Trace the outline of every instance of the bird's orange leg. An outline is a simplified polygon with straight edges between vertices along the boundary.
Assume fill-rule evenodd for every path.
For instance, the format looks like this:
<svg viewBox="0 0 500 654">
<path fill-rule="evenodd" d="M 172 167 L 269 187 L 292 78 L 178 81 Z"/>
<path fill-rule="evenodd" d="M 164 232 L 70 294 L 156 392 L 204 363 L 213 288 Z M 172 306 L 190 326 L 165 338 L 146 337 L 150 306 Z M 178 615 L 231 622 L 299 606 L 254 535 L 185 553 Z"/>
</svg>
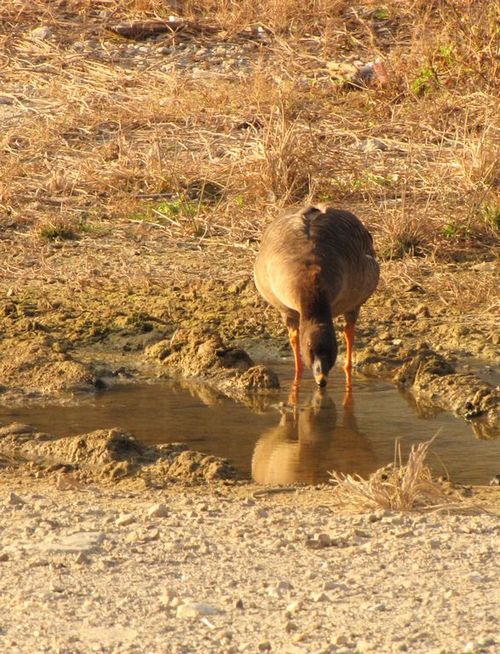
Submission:
<svg viewBox="0 0 500 654">
<path fill-rule="evenodd" d="M 294 383 L 299 383 L 302 377 L 303 367 L 300 352 L 299 330 L 296 328 L 289 328 L 289 338 L 291 346 L 293 351 L 295 364 L 295 372 Z"/>
<path fill-rule="evenodd" d="M 303 367 L 300 352 L 300 347 L 299 332 L 298 328 L 289 328 L 288 331 L 290 342 L 294 356 L 295 366 L 295 375 L 289 397 L 289 403 L 295 405 L 298 403 L 298 392 L 303 371 Z"/>
<path fill-rule="evenodd" d="M 346 374 L 346 387 L 351 387 L 352 383 L 352 355 L 354 339 L 355 329 L 355 323 L 347 323 L 344 329 L 344 334 L 346 345 L 346 359 L 344 367 L 344 370 Z"/>
</svg>

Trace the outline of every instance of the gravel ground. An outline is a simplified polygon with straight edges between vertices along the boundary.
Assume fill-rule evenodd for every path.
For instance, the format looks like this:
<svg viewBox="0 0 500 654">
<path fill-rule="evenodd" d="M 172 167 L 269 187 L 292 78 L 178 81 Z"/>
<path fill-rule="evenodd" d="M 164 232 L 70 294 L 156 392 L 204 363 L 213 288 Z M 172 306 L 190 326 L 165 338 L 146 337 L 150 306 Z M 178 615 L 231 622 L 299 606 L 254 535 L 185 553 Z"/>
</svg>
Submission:
<svg viewBox="0 0 500 654">
<path fill-rule="evenodd" d="M 492 653 L 500 651 L 498 571 L 499 518 L 493 514 L 457 515 L 379 512 L 361 515 L 340 515 L 330 503 L 328 490 L 301 489 L 294 493 L 266 494 L 250 486 L 131 491 L 91 486 L 60 491 L 43 479 L 24 484 L 4 478 L 0 490 L 0 651 L 10 654 L 44 652 L 74 654 L 93 652 L 124 654 L 279 652 L 286 654 L 391 652 L 434 653 Z"/>
</svg>

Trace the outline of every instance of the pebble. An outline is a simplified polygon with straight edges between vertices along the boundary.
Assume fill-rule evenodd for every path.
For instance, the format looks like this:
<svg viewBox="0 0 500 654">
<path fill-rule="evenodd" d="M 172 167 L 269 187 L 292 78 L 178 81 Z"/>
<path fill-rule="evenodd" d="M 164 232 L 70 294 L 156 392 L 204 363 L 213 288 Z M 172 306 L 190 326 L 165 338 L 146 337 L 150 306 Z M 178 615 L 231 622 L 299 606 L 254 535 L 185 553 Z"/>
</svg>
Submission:
<svg viewBox="0 0 500 654">
<path fill-rule="evenodd" d="M 22 506 L 26 504 L 26 501 L 20 496 L 13 492 L 12 491 L 9 495 L 8 504 L 12 505 L 13 506 Z"/>
<path fill-rule="evenodd" d="M 32 39 L 44 40 L 52 36 L 52 30 L 47 26 L 39 26 L 31 31 L 30 35 Z"/>
<path fill-rule="evenodd" d="M 326 591 L 333 590 L 338 588 L 342 586 L 342 585 L 337 582 L 331 581 L 325 581 L 323 585 L 323 590 Z"/>
<path fill-rule="evenodd" d="M 79 552 L 75 559 L 76 563 L 81 564 L 86 564 L 90 563 L 90 560 L 87 555 L 83 552 Z"/>
<path fill-rule="evenodd" d="M 177 608 L 176 613 L 176 617 L 181 618 L 189 618 L 213 615 L 217 615 L 221 613 L 221 610 L 217 607 L 208 603 L 202 602 L 195 602 L 180 604 Z"/>
<path fill-rule="evenodd" d="M 0 555 L 0 562 L 4 562 L 8 560 L 9 558 L 9 556 L 7 552 L 1 552 Z"/>
<path fill-rule="evenodd" d="M 302 603 L 298 600 L 297 600 L 288 604 L 285 610 L 287 614 L 293 614 L 298 612 L 302 607 Z"/>
<path fill-rule="evenodd" d="M 314 534 L 313 538 L 306 541 L 307 548 L 315 549 L 321 549 L 332 545 L 332 539 L 328 534 L 324 533 L 318 533 Z"/>
<path fill-rule="evenodd" d="M 135 516 L 134 516 L 130 514 L 122 514 L 116 519 L 115 524 L 118 526 L 127 526 L 135 522 L 136 520 Z"/>
<path fill-rule="evenodd" d="M 104 532 L 78 532 L 52 542 L 48 542 L 44 541 L 33 546 L 36 549 L 47 552 L 70 553 L 87 553 L 96 551 L 105 538 Z"/>
<path fill-rule="evenodd" d="M 156 503 L 149 507 L 147 513 L 149 517 L 168 517 L 169 513 L 167 508 L 165 504 L 161 503 Z"/>
<path fill-rule="evenodd" d="M 262 652 L 270 651 L 272 648 L 271 643 L 267 640 L 265 641 L 263 641 L 258 644 L 258 650 Z"/>
<path fill-rule="evenodd" d="M 313 592 L 310 597 L 312 601 L 316 603 L 326 601 L 330 600 L 329 599 L 328 595 L 322 592 Z"/>
</svg>

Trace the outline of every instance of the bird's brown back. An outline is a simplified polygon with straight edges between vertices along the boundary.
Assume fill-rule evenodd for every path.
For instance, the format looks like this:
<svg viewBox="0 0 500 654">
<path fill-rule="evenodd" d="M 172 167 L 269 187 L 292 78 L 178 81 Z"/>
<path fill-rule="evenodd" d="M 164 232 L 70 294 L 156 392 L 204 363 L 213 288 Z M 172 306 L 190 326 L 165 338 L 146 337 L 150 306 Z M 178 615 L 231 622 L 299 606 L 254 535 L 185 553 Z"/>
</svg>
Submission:
<svg viewBox="0 0 500 654">
<path fill-rule="evenodd" d="M 264 298 L 283 312 L 300 312 L 301 306 L 311 293 L 320 289 L 327 294 L 333 316 L 352 310 L 364 302 L 375 289 L 378 281 L 378 266 L 374 258 L 374 249 L 371 235 L 358 218 L 349 212 L 331 208 L 315 207 L 306 207 L 299 210 L 287 210 L 267 228 L 263 236 L 260 250 L 255 263 L 255 278 L 257 286 Z"/>
</svg>

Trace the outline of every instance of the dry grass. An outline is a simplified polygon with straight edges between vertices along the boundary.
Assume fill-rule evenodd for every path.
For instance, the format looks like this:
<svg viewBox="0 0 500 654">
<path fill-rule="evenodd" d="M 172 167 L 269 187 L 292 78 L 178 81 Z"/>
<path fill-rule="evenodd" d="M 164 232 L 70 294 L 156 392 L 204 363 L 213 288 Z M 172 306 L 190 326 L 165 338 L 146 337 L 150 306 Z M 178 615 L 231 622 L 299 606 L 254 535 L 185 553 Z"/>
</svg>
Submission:
<svg viewBox="0 0 500 654">
<path fill-rule="evenodd" d="M 450 495 L 445 492 L 442 484 L 434 479 L 426 461 L 434 437 L 430 440 L 412 447 L 407 462 L 403 464 L 399 445 L 397 446 L 394 464 L 377 470 L 367 480 L 357 475 L 349 475 L 332 472 L 331 477 L 334 484 L 334 501 L 342 507 L 360 511 L 382 509 L 406 511 L 427 509 L 431 510 L 464 502 L 457 493 Z"/>
<path fill-rule="evenodd" d="M 237 244 L 257 240 L 263 224 L 282 206 L 315 198 L 357 211 L 375 231 L 379 252 L 387 259 L 426 255 L 446 260 L 489 255 L 498 233 L 497 89 L 498 71 L 494 36 L 499 16 L 497 4 L 438 2 L 387 2 L 379 7 L 368 1 L 356 5 L 342 0 L 189 1 L 181 3 L 156 0 L 73 0 L 62 2 L 5 0 L 0 7 L 0 65 L 2 72 L 0 218 L 5 225 L 36 235 L 47 234 L 46 226 L 64 224 L 70 234 L 105 222 L 111 231 L 127 221 L 154 221 L 176 239 L 218 239 Z M 109 22 L 135 18 L 162 18 L 182 12 L 185 18 L 215 27 L 215 33 L 161 37 L 141 59 L 130 53 L 130 42 L 105 30 Z M 187 58 L 204 67 L 196 49 L 232 43 L 248 61 L 248 66 L 197 76 L 181 62 Z M 337 66 L 352 66 L 354 60 L 368 61 L 383 57 L 390 77 L 388 85 L 356 90 L 343 82 Z M 196 211 L 163 212 L 161 203 L 187 200 L 196 204 Z M 49 26 L 54 35 L 44 40 L 30 38 L 30 30 L 40 25 Z M 201 191 L 213 184 L 221 190 L 216 198 L 207 198 Z M 265 30 L 265 40 L 254 37 L 258 26 Z M 170 55 L 159 53 L 158 46 L 171 46 Z"/>
</svg>

